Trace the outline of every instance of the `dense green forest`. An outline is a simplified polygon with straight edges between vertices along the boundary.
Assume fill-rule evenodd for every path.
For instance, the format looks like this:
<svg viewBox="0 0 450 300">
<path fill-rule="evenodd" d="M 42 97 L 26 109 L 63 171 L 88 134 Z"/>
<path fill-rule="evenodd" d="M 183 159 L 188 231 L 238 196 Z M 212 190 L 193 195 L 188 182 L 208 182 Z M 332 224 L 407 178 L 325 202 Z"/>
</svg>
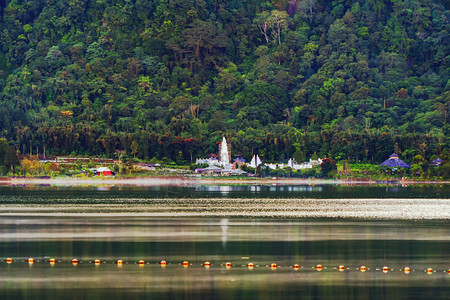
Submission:
<svg viewBox="0 0 450 300">
<path fill-rule="evenodd" d="M 308 158 L 313 154 L 352 161 L 381 162 L 394 152 L 410 163 L 417 153 L 428 159 L 450 148 L 450 62 L 449 11 L 446 2 L 434 0 L 277 0 L 86 0 L 1 0 L 0 9 L 0 135 L 24 154 L 45 150 L 48 154 L 106 155 L 112 157 L 125 153 L 143 159 L 164 158 L 182 163 L 217 151 L 217 143 L 226 135 L 234 155 L 241 152 L 247 160 L 256 152 L 266 161 L 278 161 L 292 156 Z"/>
</svg>

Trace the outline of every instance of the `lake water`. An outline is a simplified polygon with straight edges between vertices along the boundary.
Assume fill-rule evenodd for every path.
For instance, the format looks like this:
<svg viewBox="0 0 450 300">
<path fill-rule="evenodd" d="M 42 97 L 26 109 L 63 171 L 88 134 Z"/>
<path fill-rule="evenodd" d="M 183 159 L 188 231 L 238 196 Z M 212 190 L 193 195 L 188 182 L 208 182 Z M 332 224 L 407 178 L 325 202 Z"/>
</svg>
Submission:
<svg viewBox="0 0 450 300">
<path fill-rule="evenodd" d="M 447 299 L 450 291 L 450 189 L 448 185 L 400 186 L 310 186 L 306 185 L 292 186 L 224 186 L 146 187 L 103 186 L 94 187 L 0 186 L 0 299 L 299 299 Z M 168 263 L 164 268 L 159 264 L 162 259 Z M 212 262 L 208 270 L 204 265 L 205 261 Z M 49 263 L 50 257 L 56 259 L 54 266 Z M 93 263 L 95 259 L 101 259 L 100 266 Z M 403 272 L 406 266 L 410 267 L 410 274 Z M 28 264 L 28 258 L 34 258 L 34 264 Z M 182 267 L 182 261 L 188 261 L 188 267 Z M 77 266 L 71 262 L 74 258 L 79 260 Z M 254 264 L 253 270 L 248 268 L 249 262 Z M 366 266 L 366 272 L 361 272 L 361 266 Z M 117 264 L 118 259 L 123 260 L 123 265 Z M 431 275 L 425 271 L 432 267 Z M 12 263 L 5 262 L 12 257 Z M 381 269 L 389 267 L 386 273 Z"/>
</svg>

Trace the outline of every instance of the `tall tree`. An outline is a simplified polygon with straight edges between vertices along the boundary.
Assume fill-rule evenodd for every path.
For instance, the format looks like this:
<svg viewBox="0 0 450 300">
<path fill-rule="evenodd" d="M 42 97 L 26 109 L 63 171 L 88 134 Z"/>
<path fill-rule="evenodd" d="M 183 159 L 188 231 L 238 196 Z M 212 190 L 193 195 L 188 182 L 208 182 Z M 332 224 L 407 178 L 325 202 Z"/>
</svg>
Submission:
<svg viewBox="0 0 450 300">
<path fill-rule="evenodd" d="M 271 21 L 273 24 L 275 30 L 273 31 L 274 33 L 274 37 L 278 40 L 278 44 L 281 45 L 281 34 L 282 30 L 286 30 L 288 27 L 289 22 L 288 21 L 288 15 L 286 11 L 273 10 L 271 13 Z"/>
<path fill-rule="evenodd" d="M 255 17 L 253 21 L 263 35 L 265 39 L 267 44 L 269 44 L 269 37 L 270 31 L 273 25 L 273 20 L 271 14 L 267 11 L 263 11 L 262 13 L 258 13 Z"/>
<path fill-rule="evenodd" d="M 4 165 L 6 169 L 10 169 L 12 173 L 13 172 L 14 172 L 16 166 L 17 166 L 21 163 L 17 154 L 17 150 L 12 146 L 11 145 L 5 155 L 4 161 Z"/>
</svg>

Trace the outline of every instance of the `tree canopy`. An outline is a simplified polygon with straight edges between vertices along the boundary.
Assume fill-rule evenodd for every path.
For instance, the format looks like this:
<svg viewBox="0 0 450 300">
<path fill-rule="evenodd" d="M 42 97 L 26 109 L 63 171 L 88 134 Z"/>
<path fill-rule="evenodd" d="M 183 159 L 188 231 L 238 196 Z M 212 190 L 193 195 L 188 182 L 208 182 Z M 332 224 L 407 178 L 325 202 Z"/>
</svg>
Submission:
<svg viewBox="0 0 450 300">
<path fill-rule="evenodd" d="M 7 0 L 0 3 L 0 136 L 13 143 L 23 155 L 30 149 L 46 149 L 49 154 L 87 154 L 115 156 L 117 150 L 144 159 L 152 158 L 190 161 L 194 158 L 217 151 L 216 143 L 224 134 L 231 143 L 233 154 L 239 153 L 248 159 L 257 151 L 265 161 L 274 161 L 292 156 L 296 151 L 307 159 L 316 152 L 319 156 L 368 162 L 381 162 L 394 151 L 411 159 L 417 155 L 428 158 L 449 148 L 450 64 L 449 11 L 438 0 L 291 0 L 224 1 L 212 0 L 121 0 L 115 1 Z"/>
</svg>

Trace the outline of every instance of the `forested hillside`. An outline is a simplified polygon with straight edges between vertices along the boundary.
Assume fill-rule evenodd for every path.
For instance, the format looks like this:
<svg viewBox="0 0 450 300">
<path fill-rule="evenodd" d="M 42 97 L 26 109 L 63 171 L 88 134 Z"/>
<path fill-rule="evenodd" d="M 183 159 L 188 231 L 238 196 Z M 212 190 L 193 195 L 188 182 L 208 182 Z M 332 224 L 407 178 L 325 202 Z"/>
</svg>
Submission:
<svg viewBox="0 0 450 300">
<path fill-rule="evenodd" d="M 0 134 L 23 152 L 46 150 L 47 154 L 84 154 L 116 156 L 118 150 L 145 159 L 165 157 L 178 162 L 190 162 L 192 158 L 218 151 L 216 144 L 224 135 L 230 141 L 233 154 L 240 153 L 247 159 L 256 152 L 266 161 L 275 161 L 292 156 L 309 158 L 313 154 L 357 161 L 380 162 L 395 151 L 408 161 L 418 154 L 428 158 L 450 147 L 450 59 L 449 12 L 438 0 L 338 0 L 334 1 L 316 0 L 86 0 L 2 0 L 0 4 Z"/>
</svg>

